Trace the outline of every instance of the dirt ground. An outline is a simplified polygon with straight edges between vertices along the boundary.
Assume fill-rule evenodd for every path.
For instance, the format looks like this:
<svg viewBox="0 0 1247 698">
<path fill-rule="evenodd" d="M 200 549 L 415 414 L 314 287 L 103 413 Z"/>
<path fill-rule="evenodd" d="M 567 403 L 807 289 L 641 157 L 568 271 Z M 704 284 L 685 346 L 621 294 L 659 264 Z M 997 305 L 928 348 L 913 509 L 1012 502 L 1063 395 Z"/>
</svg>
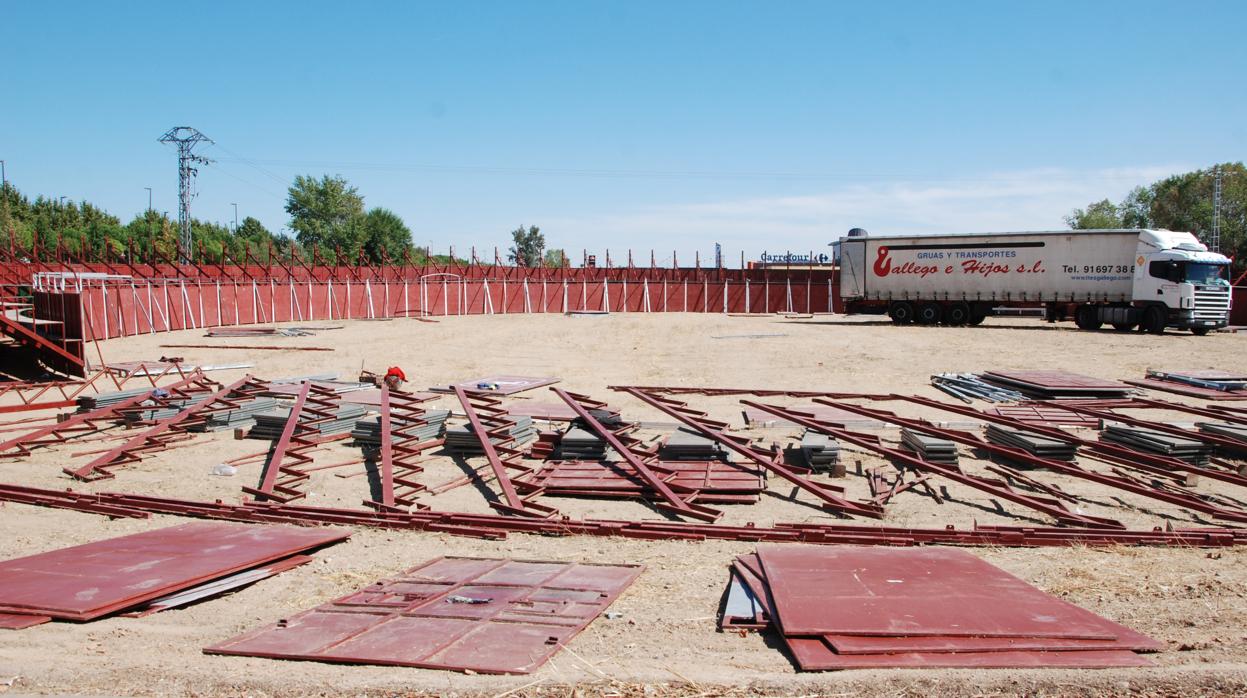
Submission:
<svg viewBox="0 0 1247 698">
<path fill-rule="evenodd" d="M 751 543 L 650 541 L 513 535 L 499 542 L 436 534 L 358 529 L 350 540 L 317 553 L 313 562 L 224 597 L 143 618 L 111 618 L 83 624 L 56 622 L 21 631 L 0 631 L 0 692 L 126 695 L 625 695 L 1243 695 L 1247 690 L 1247 550 L 1119 548 L 971 549 L 974 553 L 1043 589 L 1166 642 L 1153 668 L 1122 670 L 911 670 L 798 673 L 773 636 L 716 633 L 715 620 L 732 556 L 752 550 Z M 1140 378 L 1146 369 L 1247 368 L 1247 335 L 1086 333 L 1029 319 L 992 319 L 977 328 L 895 327 L 879 320 L 823 316 L 804 318 L 616 314 L 586 317 L 526 315 L 383 321 L 317 322 L 315 336 L 256 339 L 204 338 L 201 330 L 135 337 L 102 343 L 104 359 L 118 361 L 179 355 L 196 364 L 253 363 L 254 368 L 210 373 L 224 383 L 248 373 L 267 379 L 326 373 L 352 379 L 361 368 L 403 367 L 416 388 L 499 374 L 560 377 L 559 386 L 609 402 L 629 419 L 645 420 L 648 439 L 671 430 L 670 418 L 606 387 L 627 384 L 801 389 L 914 394 L 949 400 L 927 384 L 931 373 L 1016 368 L 1061 368 L 1113 379 Z M 203 655 L 201 649 L 442 554 L 644 564 L 643 576 L 613 605 L 621 618 L 599 618 L 533 675 L 504 677 L 393 667 L 350 666 Z M 116 479 L 87 484 L 70 481 L 60 470 L 115 441 L 71 444 L 0 462 L 0 482 L 234 501 L 259 478 L 259 463 L 243 465 L 233 478 L 209 474 L 215 464 L 264 449 L 264 442 L 235 440 L 227 432 L 204 435 L 117 471 Z M 114 521 L 83 513 L 7 504 L 1 510 L 0 558 L 4 559 L 179 523 L 174 517 Z M 885 523 L 895 525 L 1052 524 L 1045 516 L 944 481 L 943 505 L 914 489 L 889 502 Z M 1213 520 L 1181 509 L 1051 472 L 1031 474 L 1078 497 L 1079 512 L 1116 518 L 1131 527 L 1217 525 Z M 774 482 L 757 505 L 722 506 L 728 524 L 834 521 L 810 499 Z M 317 471 L 307 486 L 309 505 L 357 507 L 369 493 L 361 465 Z M 640 501 L 542 498 L 570 517 L 664 519 Z M 764 442 L 788 443 L 799 433 L 789 427 L 745 428 L 737 398 L 692 397 L 688 401 Z M 436 510 L 486 512 L 495 487 L 486 481 L 424 500 Z M 845 446 L 849 474 L 840 483 L 854 500 L 869 496 L 866 479 L 855 471 L 886 464 L 873 455 Z M 160 344 L 331 346 L 332 352 L 169 349 Z M 463 473 L 462 464 L 440 455 L 428 461 L 424 482 L 439 482 Z M 316 454 L 318 464 L 358 458 L 359 451 L 341 443 Z M 1197 490 L 1247 502 L 1247 493 L 1222 483 L 1200 481 Z M 966 419 L 897 405 L 882 408 L 959 423 Z M 979 474 L 987 464 L 962 450 L 962 468 Z M 540 388 L 515 399 L 558 400 Z M 1149 417 L 1190 422 L 1179 413 L 1152 413 Z M 896 430 L 876 431 L 886 441 L 896 441 Z M 776 405 L 803 402 L 775 397 Z"/>
</svg>

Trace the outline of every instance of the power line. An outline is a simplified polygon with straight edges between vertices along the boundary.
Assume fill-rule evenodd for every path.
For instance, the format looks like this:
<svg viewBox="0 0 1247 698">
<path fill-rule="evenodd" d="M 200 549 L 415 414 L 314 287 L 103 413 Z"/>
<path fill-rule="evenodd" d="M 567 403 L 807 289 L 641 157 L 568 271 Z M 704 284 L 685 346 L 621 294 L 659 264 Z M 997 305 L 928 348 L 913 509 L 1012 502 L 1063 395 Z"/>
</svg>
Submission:
<svg viewBox="0 0 1247 698">
<path fill-rule="evenodd" d="M 254 160 L 235 155 L 236 160 L 222 159 L 221 162 L 235 162 L 248 165 L 279 181 L 286 181 L 260 165 L 354 170 L 450 172 L 484 174 L 570 176 L 677 179 L 782 179 L 805 180 L 892 180 L 908 182 L 950 182 L 991 183 L 1008 182 L 1018 175 L 1006 175 L 998 177 L 951 177 L 923 176 L 904 173 L 829 173 L 768 171 L 717 171 L 585 168 L 544 168 L 434 164 L 426 163 L 381 163 L 337 161 Z M 1140 178 L 1138 174 L 1111 174 L 1106 173 L 1067 177 L 1068 180 L 1134 181 Z M 1058 177 L 1049 181 L 1060 181 Z"/>
</svg>

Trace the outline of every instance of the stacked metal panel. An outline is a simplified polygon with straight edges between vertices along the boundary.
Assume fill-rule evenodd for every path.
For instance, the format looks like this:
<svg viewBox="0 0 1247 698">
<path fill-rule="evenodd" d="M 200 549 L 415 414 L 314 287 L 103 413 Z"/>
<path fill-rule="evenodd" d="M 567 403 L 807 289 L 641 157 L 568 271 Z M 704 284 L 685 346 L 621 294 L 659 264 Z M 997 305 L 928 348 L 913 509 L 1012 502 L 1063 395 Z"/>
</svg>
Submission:
<svg viewBox="0 0 1247 698">
<path fill-rule="evenodd" d="M 1135 653 L 1162 650 L 1160 642 L 1048 594 L 962 550 L 934 547 L 905 549 L 882 547 L 784 545 L 761 545 L 755 554 L 738 556 L 731 568 L 731 580 L 719 627 L 726 629 L 776 629 L 801 670 L 814 671 L 860 668 L 919 667 L 1061 667 L 1080 668 L 1149 666 L 1151 662 Z"/>
<path fill-rule="evenodd" d="M 906 428 L 901 429 L 901 442 L 903 447 L 918 454 L 924 460 L 939 464 L 956 465 L 958 461 L 957 447 L 954 442 L 925 435 L 912 431 Z"/>
<path fill-rule="evenodd" d="M 402 419 L 401 423 L 392 423 L 393 428 L 413 426 L 412 430 L 405 432 L 407 439 L 413 439 L 418 442 L 434 439 L 441 436 L 445 427 L 445 422 L 451 414 L 449 410 L 435 409 L 429 409 L 424 411 L 422 418 L 412 420 Z M 357 445 L 371 447 L 379 447 L 381 443 L 381 431 L 380 416 L 357 421 L 351 433 Z M 392 420 L 392 422 L 398 422 L 401 420 Z"/>
<path fill-rule="evenodd" d="M 691 430 L 680 428 L 665 439 L 659 450 L 659 457 L 664 460 L 694 460 L 699 461 L 717 459 L 724 459 L 724 454 L 715 441 Z"/>
<path fill-rule="evenodd" d="M 356 421 L 366 413 L 367 409 L 363 405 L 349 404 L 342 404 L 337 409 L 332 420 L 327 420 L 315 425 L 322 436 L 329 436 L 347 432 L 354 428 Z M 289 418 L 289 409 L 283 409 L 278 411 L 269 413 L 259 413 L 254 416 L 255 425 L 248 434 L 248 438 L 275 440 L 280 437 Z"/>
<path fill-rule="evenodd" d="M 451 452 L 467 456 L 482 455 L 484 451 L 479 438 L 470 425 L 452 425 L 446 429 L 445 438 L 445 449 Z M 511 424 L 507 434 L 514 439 L 516 444 L 524 444 L 536 437 L 537 431 L 531 418 L 526 416 L 514 416 L 503 418 Z M 500 440 L 494 439 L 491 443 L 498 444 Z"/>
<path fill-rule="evenodd" d="M 158 389 L 150 387 L 122 391 L 79 396 L 77 400 L 77 412 L 86 412 L 120 403 L 138 395 L 150 393 Z"/>
<path fill-rule="evenodd" d="M 143 409 L 128 411 L 123 414 L 124 421 L 130 424 L 135 424 L 141 422 L 151 422 L 170 418 L 175 416 L 185 409 L 200 403 L 207 398 L 208 394 L 200 394 L 187 398 L 168 401 L 165 405 L 148 409 Z"/>
<path fill-rule="evenodd" d="M 806 430 L 800 440 L 800 450 L 806 465 L 815 471 L 820 472 L 833 470 L 839 459 L 839 444 L 830 436 L 812 431 Z"/>
<path fill-rule="evenodd" d="M 1197 465 L 1206 465 L 1213 452 L 1213 447 L 1203 442 L 1161 432 L 1109 423 L 1101 434 L 1101 440 L 1117 443 L 1141 451 L 1166 455 Z"/>
<path fill-rule="evenodd" d="M 572 426 L 561 436 L 558 452 L 558 457 L 565 460 L 602 460 L 606 458 L 607 450 L 605 442 L 594 433 L 578 426 Z"/>
<path fill-rule="evenodd" d="M 1070 461 L 1074 460 L 1077 450 L 1077 445 L 1023 431 L 1011 429 L 990 423 L 985 431 L 988 442 L 1020 449 L 1039 457 L 1055 460 Z"/>
<path fill-rule="evenodd" d="M 1020 392 L 1029 397 L 1048 400 L 1057 399 L 1102 399 L 1125 398 L 1133 389 L 1124 384 L 1060 370 L 1009 370 L 1007 371 L 990 371 L 980 374 L 979 378 L 992 384 Z"/>
<path fill-rule="evenodd" d="M 241 404 L 237 407 L 219 411 L 209 415 L 201 422 L 190 425 L 189 431 L 216 431 L 248 426 L 254 423 L 256 415 L 273 411 L 277 408 L 277 401 L 273 398 L 259 397 Z"/>
<path fill-rule="evenodd" d="M 1235 450 L 1238 454 L 1247 451 L 1247 426 L 1234 424 L 1229 424 L 1210 422 L 1197 422 L 1196 427 L 1202 432 L 1224 437 L 1238 441 L 1242 444 L 1242 449 Z"/>
<path fill-rule="evenodd" d="M 982 399 L 991 402 L 1011 402 L 1023 400 L 1025 396 L 1020 392 L 989 383 L 972 373 L 959 374 L 955 373 L 945 373 L 931 376 L 931 382 L 934 387 L 966 402 L 972 402 L 974 398 Z"/>
<path fill-rule="evenodd" d="M 27 620 L 20 628 L 55 619 L 86 621 L 117 613 L 156 606 L 160 610 L 222 593 L 311 559 L 299 554 L 346 539 L 349 531 L 322 527 L 244 524 L 228 522 L 195 522 L 56 550 L 0 562 L 0 614 Z M 292 564 L 262 570 L 258 567 L 286 559 Z M 251 574 L 241 580 L 236 574 L 251 569 Z"/>
</svg>

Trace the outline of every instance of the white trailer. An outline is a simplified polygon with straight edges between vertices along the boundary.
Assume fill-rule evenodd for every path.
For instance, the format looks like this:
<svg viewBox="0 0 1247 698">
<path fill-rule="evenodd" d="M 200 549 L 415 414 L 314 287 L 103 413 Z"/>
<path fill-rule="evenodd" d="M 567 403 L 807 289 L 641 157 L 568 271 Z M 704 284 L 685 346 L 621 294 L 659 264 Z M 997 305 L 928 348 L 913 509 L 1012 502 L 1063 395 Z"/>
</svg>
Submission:
<svg viewBox="0 0 1247 698">
<path fill-rule="evenodd" d="M 1169 327 L 1185 329 L 1201 335 L 1228 324 L 1231 292 L 1228 277 L 1229 259 L 1209 250 L 1190 233 L 1161 230 L 1128 229 L 909 236 L 863 236 L 840 239 L 840 294 L 848 312 L 887 313 L 896 324 L 910 323 L 963 325 L 981 323 L 995 307 L 1005 305 L 1044 305 L 1050 320 L 1060 318 L 1072 305 L 1077 326 L 1094 330 L 1107 323 L 1124 332 L 1138 327 L 1157 334 Z"/>
</svg>

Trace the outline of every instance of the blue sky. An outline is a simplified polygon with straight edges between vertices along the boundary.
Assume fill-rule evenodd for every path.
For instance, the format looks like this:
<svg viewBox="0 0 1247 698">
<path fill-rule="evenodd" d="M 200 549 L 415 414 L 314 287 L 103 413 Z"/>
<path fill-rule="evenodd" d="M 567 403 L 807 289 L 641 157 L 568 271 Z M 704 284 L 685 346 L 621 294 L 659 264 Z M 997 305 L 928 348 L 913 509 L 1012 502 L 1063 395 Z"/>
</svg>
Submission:
<svg viewBox="0 0 1247 698">
<path fill-rule="evenodd" d="M 1162 175 L 1244 157 L 1247 140 L 1247 50 L 1241 46 L 1247 2 L 1135 2 L 473 2 L 437 3 L 218 2 L 209 4 L 9 2 L 2 11 L 0 149 L 10 179 L 24 192 L 91 200 L 127 220 L 145 208 L 150 185 L 156 209 L 176 212 L 175 150 L 156 141 L 171 126 L 193 125 L 218 143 L 201 151 L 219 162 L 201 170 L 194 216 L 229 223 L 234 204 L 276 231 L 285 225 L 284 191 L 295 174 L 341 174 L 359 188 L 369 206 L 386 206 L 406 219 L 417 245 L 504 248 L 515 225 L 539 224 L 551 245 L 570 252 L 655 248 L 660 260 L 710 254 L 717 240 L 733 260 L 770 251 L 819 249 L 854 225 L 879 233 L 1053 229 L 1073 206 L 1123 194 Z"/>
</svg>

